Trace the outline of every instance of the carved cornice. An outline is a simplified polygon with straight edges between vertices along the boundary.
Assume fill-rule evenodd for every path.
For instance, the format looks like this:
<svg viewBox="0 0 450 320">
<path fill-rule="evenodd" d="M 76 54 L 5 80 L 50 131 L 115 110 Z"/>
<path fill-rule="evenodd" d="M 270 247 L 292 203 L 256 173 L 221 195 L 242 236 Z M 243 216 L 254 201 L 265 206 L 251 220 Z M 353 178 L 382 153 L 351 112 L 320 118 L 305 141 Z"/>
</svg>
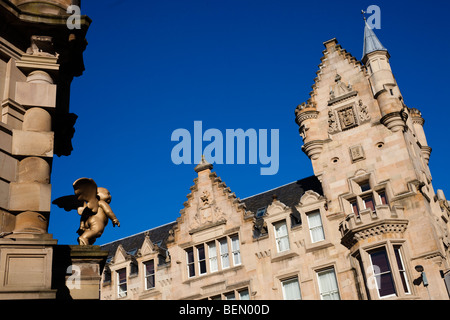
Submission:
<svg viewBox="0 0 450 320">
<path fill-rule="evenodd" d="M 341 244 L 342 244 L 349 249 L 359 242 L 359 241 L 385 234 L 394 233 L 403 234 L 406 229 L 408 224 L 408 220 L 400 219 L 385 219 L 379 221 L 364 225 L 353 229 L 349 229 L 345 231 L 344 235 L 341 239 Z"/>
<path fill-rule="evenodd" d="M 310 159 L 315 160 L 318 158 L 322 151 L 324 142 L 323 140 L 314 140 L 304 144 L 302 147 L 302 150 Z"/>
<path fill-rule="evenodd" d="M 319 113 L 314 105 L 310 104 L 303 103 L 303 104 L 297 106 L 296 110 L 295 111 L 296 118 L 296 122 L 299 126 L 303 123 L 302 122 L 308 119 L 317 119 Z"/>
</svg>

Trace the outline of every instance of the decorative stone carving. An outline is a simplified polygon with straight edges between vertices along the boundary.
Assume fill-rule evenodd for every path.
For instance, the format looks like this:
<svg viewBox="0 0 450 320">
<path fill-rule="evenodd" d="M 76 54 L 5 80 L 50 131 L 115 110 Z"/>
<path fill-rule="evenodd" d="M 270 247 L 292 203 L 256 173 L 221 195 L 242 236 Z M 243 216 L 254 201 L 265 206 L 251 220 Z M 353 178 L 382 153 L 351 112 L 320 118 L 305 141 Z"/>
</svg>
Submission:
<svg viewBox="0 0 450 320">
<path fill-rule="evenodd" d="M 362 147 L 363 146 L 358 145 L 356 146 L 354 146 L 350 147 L 350 153 L 352 161 L 353 162 L 354 162 L 365 159 L 364 151 Z"/>
<path fill-rule="evenodd" d="M 27 49 L 26 53 L 30 55 L 45 56 L 53 57 L 57 57 L 59 56 L 54 50 L 53 46 L 52 37 L 48 36 L 40 36 L 35 35 L 31 36 L 31 44 L 29 48 Z"/>
<path fill-rule="evenodd" d="M 340 125 L 343 131 L 357 126 L 358 125 L 356 117 L 356 115 L 352 106 L 348 106 L 338 110 L 338 116 L 340 121 Z"/>
<path fill-rule="evenodd" d="M 346 84 L 340 80 L 342 80 L 342 77 L 338 74 L 336 74 L 335 81 L 335 85 L 330 88 L 330 100 L 328 101 L 328 105 L 330 106 L 351 98 L 352 97 L 356 96 L 358 92 L 357 91 L 353 91 L 353 89 L 350 83 Z"/>
<path fill-rule="evenodd" d="M 77 232 L 80 236 L 77 242 L 81 245 L 92 245 L 102 234 L 110 218 L 114 226 L 120 226 L 119 221 L 111 209 L 109 205 L 111 201 L 111 195 L 107 189 L 98 187 L 93 179 L 84 178 L 80 178 L 73 183 L 73 185 L 75 196 L 68 196 L 60 197 L 52 202 L 65 210 L 70 211 L 76 209 L 78 213 L 81 217 L 80 222 L 80 226 Z"/>
<path fill-rule="evenodd" d="M 204 191 L 203 192 L 203 196 L 201 196 L 201 199 L 203 203 L 203 207 L 209 206 L 209 197 L 210 195 L 208 191 L 206 190 Z"/>
<path fill-rule="evenodd" d="M 335 113 L 331 110 L 329 110 L 328 113 L 328 132 L 331 133 L 337 132 L 339 129 L 338 123 L 337 120 Z"/>
<path fill-rule="evenodd" d="M 362 100 L 360 99 L 358 103 L 358 111 L 359 119 L 361 123 L 368 121 L 371 119 L 370 115 L 368 111 L 368 107 L 367 106 L 363 104 Z"/>
</svg>

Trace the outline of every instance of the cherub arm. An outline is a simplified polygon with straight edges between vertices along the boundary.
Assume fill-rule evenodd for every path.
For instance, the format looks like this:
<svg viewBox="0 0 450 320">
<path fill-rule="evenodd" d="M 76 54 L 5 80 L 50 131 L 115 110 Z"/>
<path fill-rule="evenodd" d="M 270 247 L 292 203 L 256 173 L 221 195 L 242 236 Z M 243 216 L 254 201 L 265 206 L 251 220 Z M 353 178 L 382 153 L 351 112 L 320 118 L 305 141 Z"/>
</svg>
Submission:
<svg viewBox="0 0 450 320">
<path fill-rule="evenodd" d="M 100 202 L 99 200 L 99 205 L 103 210 L 107 217 L 112 221 L 114 227 L 116 224 L 119 228 L 120 227 L 120 223 L 119 221 L 113 212 L 109 204 L 102 200 Z"/>
</svg>

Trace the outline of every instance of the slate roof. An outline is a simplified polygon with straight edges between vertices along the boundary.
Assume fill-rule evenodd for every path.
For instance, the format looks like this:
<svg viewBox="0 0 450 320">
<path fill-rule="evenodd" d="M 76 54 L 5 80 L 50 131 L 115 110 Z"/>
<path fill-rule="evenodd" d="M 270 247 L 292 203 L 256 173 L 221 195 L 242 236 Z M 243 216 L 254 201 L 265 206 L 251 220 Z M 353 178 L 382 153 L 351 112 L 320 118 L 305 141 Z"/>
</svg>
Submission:
<svg viewBox="0 0 450 320">
<path fill-rule="evenodd" d="M 241 200 L 246 204 L 246 209 L 255 213 L 256 213 L 259 208 L 266 207 L 272 203 L 274 194 L 277 198 L 277 199 L 288 207 L 292 208 L 299 203 L 301 197 L 308 189 L 316 192 L 320 195 L 324 195 L 320 181 L 314 175 L 285 185 Z"/>
<path fill-rule="evenodd" d="M 279 187 L 259 194 L 248 197 L 242 200 L 246 205 L 246 209 L 256 214 L 257 210 L 263 207 L 266 207 L 272 203 L 274 194 L 278 200 L 287 206 L 293 209 L 294 215 L 298 215 L 295 206 L 299 203 L 300 199 L 305 192 L 309 190 L 315 191 L 320 195 L 324 195 L 320 181 L 314 175 Z M 148 232 L 151 241 L 161 247 L 166 249 L 166 242 L 169 235 L 169 231 L 175 226 L 177 222 L 173 222 L 121 239 L 102 245 L 101 248 L 109 251 L 108 260 L 114 255 L 120 244 L 128 254 L 134 255 L 137 250 L 141 248 L 145 237 L 145 233 Z"/>
<path fill-rule="evenodd" d="M 169 231 L 176 225 L 176 222 L 172 222 L 167 224 L 124 238 L 102 245 L 101 244 L 101 249 L 109 251 L 108 259 L 114 255 L 119 245 L 121 245 L 127 253 L 134 255 L 138 249 L 140 249 L 142 245 L 145 238 L 145 233 L 148 232 L 149 233 L 149 237 L 153 244 L 157 244 L 159 247 L 166 248 L 166 242 L 169 235 Z"/>
</svg>

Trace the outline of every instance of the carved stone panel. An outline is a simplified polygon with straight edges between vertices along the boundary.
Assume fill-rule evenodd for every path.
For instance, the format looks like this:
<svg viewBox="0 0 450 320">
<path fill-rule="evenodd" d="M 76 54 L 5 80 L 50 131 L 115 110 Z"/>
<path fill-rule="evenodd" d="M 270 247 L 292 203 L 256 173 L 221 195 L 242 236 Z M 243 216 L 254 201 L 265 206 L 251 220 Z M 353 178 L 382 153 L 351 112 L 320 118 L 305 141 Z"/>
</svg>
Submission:
<svg viewBox="0 0 450 320">
<path fill-rule="evenodd" d="M 356 115 L 353 106 L 348 106 L 338 110 L 338 115 L 340 123 L 340 125 L 343 131 L 346 130 L 350 129 L 357 126 L 358 125 Z"/>
<path fill-rule="evenodd" d="M 350 147 L 350 153 L 352 161 L 353 162 L 354 162 L 365 159 L 364 151 L 362 147 L 363 146 L 358 145 L 356 146 Z"/>
</svg>

